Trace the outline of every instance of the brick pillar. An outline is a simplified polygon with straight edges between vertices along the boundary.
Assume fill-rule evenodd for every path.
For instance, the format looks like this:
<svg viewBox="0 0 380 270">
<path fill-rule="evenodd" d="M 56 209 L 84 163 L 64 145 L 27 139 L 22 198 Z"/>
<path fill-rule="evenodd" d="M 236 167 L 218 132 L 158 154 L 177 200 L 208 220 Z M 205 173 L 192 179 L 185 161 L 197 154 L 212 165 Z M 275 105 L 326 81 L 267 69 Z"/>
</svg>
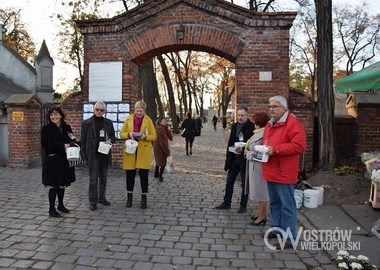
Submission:
<svg viewBox="0 0 380 270">
<path fill-rule="evenodd" d="M 13 95 L 5 101 L 8 113 L 8 129 L 9 153 L 8 166 L 11 167 L 27 168 L 40 166 L 41 162 L 41 145 L 40 141 L 41 121 L 41 101 L 33 94 L 22 94 L 18 95 Z"/>
</svg>

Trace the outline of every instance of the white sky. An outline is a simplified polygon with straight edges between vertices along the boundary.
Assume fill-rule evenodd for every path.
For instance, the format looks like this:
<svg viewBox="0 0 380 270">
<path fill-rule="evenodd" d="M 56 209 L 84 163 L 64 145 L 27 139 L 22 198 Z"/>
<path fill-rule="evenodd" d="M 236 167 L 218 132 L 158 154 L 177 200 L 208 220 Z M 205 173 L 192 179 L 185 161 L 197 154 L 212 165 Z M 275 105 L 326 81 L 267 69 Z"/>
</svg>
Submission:
<svg viewBox="0 0 380 270">
<path fill-rule="evenodd" d="M 44 39 L 48 47 L 49 51 L 55 62 L 54 71 L 54 85 L 58 92 L 65 91 L 66 87 L 59 84 L 63 81 L 70 85 L 70 83 L 77 74 L 74 69 L 69 66 L 62 64 L 58 59 L 58 52 L 59 40 L 58 36 L 59 28 L 59 22 L 56 18 L 56 15 L 64 12 L 61 5 L 62 0 L 0 0 L 0 8 L 6 8 L 13 7 L 22 9 L 22 20 L 25 24 L 36 46 L 37 53 Z M 357 3 L 367 2 L 370 6 L 370 9 L 375 13 L 380 13 L 380 0 L 364 0 Z M 349 0 L 333 0 L 333 5 L 338 4 L 351 4 L 355 1 Z M 235 0 L 235 4 L 243 4 L 247 2 L 246 0 Z M 290 0 L 278 0 L 281 2 L 289 4 Z M 295 5 L 289 9 L 292 10 L 296 10 Z M 116 8 L 123 8 L 120 0 L 120 6 Z"/>
</svg>

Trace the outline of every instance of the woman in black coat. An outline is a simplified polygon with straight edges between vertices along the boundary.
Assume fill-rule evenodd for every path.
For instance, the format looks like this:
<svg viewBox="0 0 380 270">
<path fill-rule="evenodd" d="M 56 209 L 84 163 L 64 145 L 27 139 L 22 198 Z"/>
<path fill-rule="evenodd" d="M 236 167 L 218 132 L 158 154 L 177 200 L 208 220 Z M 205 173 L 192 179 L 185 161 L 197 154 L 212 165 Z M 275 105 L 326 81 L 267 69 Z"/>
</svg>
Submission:
<svg viewBox="0 0 380 270">
<path fill-rule="evenodd" d="M 49 215 L 52 217 L 61 217 L 61 214 L 56 210 L 55 205 L 56 197 L 58 197 L 58 206 L 57 208 L 60 212 L 67 213 L 71 212 L 64 206 L 63 202 L 65 187 L 67 187 L 76 180 L 74 167 L 69 166 L 65 149 L 75 142 L 75 138 L 70 127 L 64 120 L 65 117 L 62 109 L 58 107 L 51 107 L 47 113 L 46 117 L 48 124 L 42 127 L 41 138 L 41 143 L 43 151 L 42 160 L 42 182 L 44 186 L 49 187 Z"/>
<path fill-rule="evenodd" d="M 181 126 L 181 128 L 185 129 L 184 132 L 184 134 L 182 136 L 185 138 L 186 142 L 186 155 L 192 155 L 192 150 L 195 134 L 194 136 L 196 129 L 196 123 L 194 119 L 192 117 L 191 112 L 187 112 L 186 115 L 187 117 L 183 122 Z M 190 152 L 189 149 L 189 145 L 190 147 Z"/>
</svg>

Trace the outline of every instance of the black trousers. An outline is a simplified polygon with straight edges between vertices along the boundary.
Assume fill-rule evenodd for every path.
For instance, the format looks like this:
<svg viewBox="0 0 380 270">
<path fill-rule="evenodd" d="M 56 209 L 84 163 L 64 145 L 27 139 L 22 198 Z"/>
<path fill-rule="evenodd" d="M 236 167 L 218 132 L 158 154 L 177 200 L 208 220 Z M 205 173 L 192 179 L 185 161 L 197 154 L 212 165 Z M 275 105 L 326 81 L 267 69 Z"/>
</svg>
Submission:
<svg viewBox="0 0 380 270">
<path fill-rule="evenodd" d="M 148 191 L 148 178 L 149 170 L 147 169 L 138 169 L 139 171 L 140 181 L 142 193 L 147 193 Z M 133 192 L 134 187 L 135 183 L 136 170 L 126 170 L 126 180 L 127 192 Z"/>
</svg>

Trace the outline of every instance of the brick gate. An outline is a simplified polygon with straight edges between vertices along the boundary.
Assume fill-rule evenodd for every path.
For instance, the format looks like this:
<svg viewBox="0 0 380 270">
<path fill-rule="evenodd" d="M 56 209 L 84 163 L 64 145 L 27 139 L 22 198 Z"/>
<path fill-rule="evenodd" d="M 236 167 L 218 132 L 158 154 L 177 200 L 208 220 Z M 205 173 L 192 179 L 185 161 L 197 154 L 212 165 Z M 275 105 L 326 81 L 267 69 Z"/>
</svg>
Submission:
<svg viewBox="0 0 380 270">
<path fill-rule="evenodd" d="M 292 97 L 289 93 L 289 31 L 296 16 L 295 12 L 264 13 L 254 12 L 222 0 L 201 1 L 197 0 L 157 0 L 150 1 L 114 18 L 82 21 L 76 21 L 84 37 L 84 91 L 80 97 L 84 103 L 89 101 L 89 68 L 91 63 L 108 62 L 122 62 L 122 101 L 132 104 L 141 97 L 141 78 L 139 74 L 139 65 L 160 54 L 183 50 L 196 50 L 211 53 L 225 58 L 234 63 L 236 68 L 236 85 L 235 106 L 243 105 L 248 107 L 251 113 L 258 111 L 267 111 L 268 98 L 275 95 L 282 95 L 289 98 L 290 103 L 294 100 L 299 101 L 298 93 Z M 313 116 L 312 109 L 308 108 L 300 117 L 307 128 L 309 148 L 306 157 L 306 164 L 312 164 L 312 153 Z M 303 102 L 309 103 L 308 97 L 301 94 Z M 68 101 L 65 105 L 66 108 L 72 102 Z M 73 123 L 75 127 L 80 125 Z"/>
</svg>

